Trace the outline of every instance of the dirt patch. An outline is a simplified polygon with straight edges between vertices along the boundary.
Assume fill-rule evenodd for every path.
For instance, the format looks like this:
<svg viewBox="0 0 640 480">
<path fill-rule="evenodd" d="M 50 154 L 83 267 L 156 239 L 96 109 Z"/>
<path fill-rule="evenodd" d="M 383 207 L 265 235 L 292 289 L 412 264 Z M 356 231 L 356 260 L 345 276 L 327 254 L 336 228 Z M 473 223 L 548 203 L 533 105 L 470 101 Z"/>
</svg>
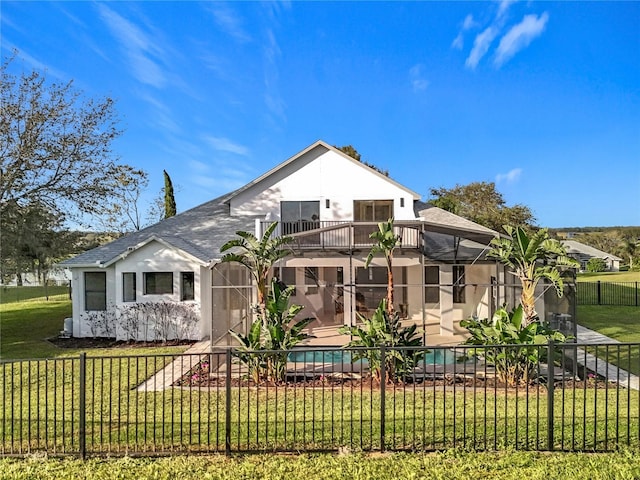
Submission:
<svg viewBox="0 0 640 480">
<path fill-rule="evenodd" d="M 81 349 L 110 348 L 129 348 L 152 347 L 169 346 L 192 345 L 196 342 L 193 341 L 181 340 L 172 340 L 164 343 L 160 341 L 144 342 L 139 342 L 116 340 L 109 338 L 67 338 L 56 337 L 48 339 L 48 341 L 60 348 Z"/>
</svg>

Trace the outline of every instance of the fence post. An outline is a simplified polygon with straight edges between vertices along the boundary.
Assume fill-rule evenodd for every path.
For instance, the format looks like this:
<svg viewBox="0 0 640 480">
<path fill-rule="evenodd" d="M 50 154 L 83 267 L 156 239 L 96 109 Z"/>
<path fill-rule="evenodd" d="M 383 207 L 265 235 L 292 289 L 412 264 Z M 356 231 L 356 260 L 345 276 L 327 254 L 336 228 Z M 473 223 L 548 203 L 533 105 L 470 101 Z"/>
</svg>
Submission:
<svg viewBox="0 0 640 480">
<path fill-rule="evenodd" d="M 554 342 L 551 338 L 548 340 L 547 351 L 547 448 L 550 452 L 554 450 L 554 369 Z"/>
<path fill-rule="evenodd" d="M 226 455 L 230 455 L 231 451 L 231 360 L 232 362 L 231 348 L 226 349 L 226 370 L 225 391 L 226 395 L 225 408 L 225 451 Z"/>
<path fill-rule="evenodd" d="M 79 355 L 79 429 L 79 452 L 82 459 L 86 459 L 86 353 L 84 352 Z"/>
<path fill-rule="evenodd" d="M 597 305 L 601 305 L 601 282 L 599 279 L 597 282 Z"/>
<path fill-rule="evenodd" d="M 638 302 L 638 283 L 636 280 L 635 285 L 635 306 L 637 307 L 639 305 Z"/>
<path fill-rule="evenodd" d="M 380 348 L 381 367 L 380 368 L 380 392 L 381 396 L 380 401 L 380 449 L 383 453 L 385 450 L 385 432 L 386 424 L 385 426 L 386 394 L 386 351 L 384 343 Z"/>
</svg>

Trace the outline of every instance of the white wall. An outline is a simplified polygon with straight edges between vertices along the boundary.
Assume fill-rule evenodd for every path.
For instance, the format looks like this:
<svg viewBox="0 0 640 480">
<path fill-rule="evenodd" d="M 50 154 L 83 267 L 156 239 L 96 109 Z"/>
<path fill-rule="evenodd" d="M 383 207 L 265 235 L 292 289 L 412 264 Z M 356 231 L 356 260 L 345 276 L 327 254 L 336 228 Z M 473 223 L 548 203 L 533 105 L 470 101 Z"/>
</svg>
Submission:
<svg viewBox="0 0 640 480">
<path fill-rule="evenodd" d="M 414 198 L 409 190 L 400 187 L 366 167 L 324 147 L 317 147 L 279 170 L 269 177 L 246 190 L 231 200 L 231 215 L 268 215 L 269 220 L 278 220 L 280 216 L 280 200 L 301 201 L 320 200 L 320 220 L 353 220 L 353 200 L 394 200 L 394 216 L 396 220 L 411 220 L 416 218 L 413 209 Z M 401 199 L 404 199 L 404 207 L 401 207 Z M 330 208 L 325 208 L 328 199 Z"/>
<path fill-rule="evenodd" d="M 73 336 L 80 337 L 92 336 L 87 318 L 94 313 L 85 311 L 84 298 L 84 271 L 105 271 L 107 275 L 107 310 L 115 312 L 135 304 L 132 302 L 123 302 L 123 273 L 136 273 L 136 303 L 163 302 L 172 302 L 188 305 L 197 312 L 200 317 L 196 330 L 188 337 L 196 339 L 202 338 L 208 331 L 207 322 L 202 320 L 203 316 L 200 312 L 201 296 L 202 285 L 201 279 L 206 276 L 203 271 L 208 271 L 203 265 L 184 254 L 159 242 L 153 241 L 137 250 L 108 268 L 74 269 L 72 279 L 72 293 L 74 328 Z M 144 295 L 144 272 L 173 272 L 173 293 L 161 295 Z M 194 301 L 181 301 L 181 272 L 194 272 Z M 204 308 L 204 315 L 210 315 L 210 305 Z M 151 340 L 151 333 L 147 333 L 145 338 L 138 337 L 142 340 Z M 117 334 L 118 338 L 123 338 L 123 332 L 118 329 Z"/>
</svg>

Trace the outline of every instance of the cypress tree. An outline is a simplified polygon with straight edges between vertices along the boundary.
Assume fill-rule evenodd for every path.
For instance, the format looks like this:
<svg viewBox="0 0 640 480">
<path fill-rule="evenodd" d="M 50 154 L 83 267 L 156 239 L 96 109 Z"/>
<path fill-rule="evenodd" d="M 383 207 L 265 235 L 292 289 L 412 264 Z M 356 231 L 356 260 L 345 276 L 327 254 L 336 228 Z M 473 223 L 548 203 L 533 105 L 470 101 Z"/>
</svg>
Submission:
<svg viewBox="0 0 640 480">
<path fill-rule="evenodd" d="M 173 186 L 170 178 L 166 170 L 163 170 L 164 176 L 164 208 L 165 214 L 164 218 L 168 218 L 174 216 L 177 212 L 175 199 L 174 194 Z"/>
</svg>

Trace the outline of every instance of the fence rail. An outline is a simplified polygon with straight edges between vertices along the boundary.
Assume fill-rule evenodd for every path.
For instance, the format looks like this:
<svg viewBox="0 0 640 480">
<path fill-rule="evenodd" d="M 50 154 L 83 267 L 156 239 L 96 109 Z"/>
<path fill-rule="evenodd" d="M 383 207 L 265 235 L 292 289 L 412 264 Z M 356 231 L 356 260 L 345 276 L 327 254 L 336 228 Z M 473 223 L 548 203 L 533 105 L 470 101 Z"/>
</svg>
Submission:
<svg viewBox="0 0 640 480">
<path fill-rule="evenodd" d="M 0 362 L 0 455 L 25 455 L 40 451 L 81 456 L 181 452 L 311 451 L 347 449 L 362 451 L 407 450 L 429 451 L 457 447 L 485 450 L 508 448 L 532 450 L 609 451 L 621 445 L 640 446 L 640 398 L 636 374 L 640 371 L 640 344 L 581 345 L 583 344 L 551 344 L 534 346 L 499 346 L 474 349 L 465 346 L 375 350 L 383 365 L 379 382 L 370 375 L 367 361 L 351 361 L 362 349 L 298 349 L 287 353 L 283 381 L 265 380 L 255 384 L 245 364 L 240 364 L 233 350 L 194 355 L 106 356 Z M 500 359 L 523 354 L 533 360 L 528 382 L 509 384 L 499 378 Z M 416 367 L 401 377 L 383 360 L 397 355 L 419 355 Z M 283 352 L 259 352 L 254 355 L 263 359 Z M 493 365 L 485 359 L 495 358 Z"/>
<path fill-rule="evenodd" d="M 576 286 L 577 300 L 577 305 L 598 305 L 621 306 L 640 306 L 640 297 L 639 282 L 598 282 L 577 282 Z"/>
</svg>

